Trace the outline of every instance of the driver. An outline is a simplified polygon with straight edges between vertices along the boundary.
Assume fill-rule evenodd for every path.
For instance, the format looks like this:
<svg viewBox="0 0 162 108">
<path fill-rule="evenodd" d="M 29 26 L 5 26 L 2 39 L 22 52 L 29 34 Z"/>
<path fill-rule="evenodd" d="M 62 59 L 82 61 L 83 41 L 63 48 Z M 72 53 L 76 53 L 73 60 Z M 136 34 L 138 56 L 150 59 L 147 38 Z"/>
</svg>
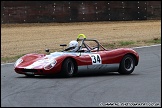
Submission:
<svg viewBox="0 0 162 108">
<path fill-rule="evenodd" d="M 69 48 L 71 48 L 71 50 L 69 51 L 76 52 L 78 50 L 79 46 L 78 42 L 76 40 L 72 40 L 69 44 Z"/>
</svg>

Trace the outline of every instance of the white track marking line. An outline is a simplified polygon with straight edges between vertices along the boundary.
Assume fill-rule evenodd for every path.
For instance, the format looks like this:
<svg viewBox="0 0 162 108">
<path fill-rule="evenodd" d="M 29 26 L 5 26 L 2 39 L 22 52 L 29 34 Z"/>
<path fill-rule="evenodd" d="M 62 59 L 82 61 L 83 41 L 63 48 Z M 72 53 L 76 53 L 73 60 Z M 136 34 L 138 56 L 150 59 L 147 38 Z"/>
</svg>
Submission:
<svg viewBox="0 0 162 108">
<path fill-rule="evenodd" d="M 14 64 L 15 62 L 11 63 L 9 63 L 1 64 L 1 66 L 10 64 Z"/>
<path fill-rule="evenodd" d="M 132 47 L 132 49 L 143 48 L 151 47 L 156 46 L 160 46 L 162 44 L 158 44 L 154 45 L 146 46 L 136 47 Z"/>
<path fill-rule="evenodd" d="M 132 49 L 144 48 L 149 47 L 157 46 L 161 46 L 161 44 L 158 44 L 154 45 L 146 46 L 136 47 L 132 47 Z M 1 64 L 1 66 L 10 64 L 14 64 L 15 62 L 11 63 L 9 63 Z"/>
</svg>

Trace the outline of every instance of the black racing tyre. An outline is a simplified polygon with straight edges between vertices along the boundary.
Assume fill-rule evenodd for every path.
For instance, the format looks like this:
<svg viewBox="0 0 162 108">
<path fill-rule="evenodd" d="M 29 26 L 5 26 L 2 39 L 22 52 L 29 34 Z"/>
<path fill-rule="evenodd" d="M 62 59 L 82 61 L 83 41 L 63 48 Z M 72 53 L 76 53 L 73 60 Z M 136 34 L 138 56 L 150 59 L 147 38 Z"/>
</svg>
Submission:
<svg viewBox="0 0 162 108">
<path fill-rule="evenodd" d="M 61 74 L 62 72 L 63 77 L 71 77 L 77 72 L 77 68 L 76 65 L 72 59 L 68 58 L 66 59 L 65 59 L 62 65 Z"/>
<path fill-rule="evenodd" d="M 117 71 L 121 74 L 125 74 L 124 75 L 130 74 L 134 71 L 135 65 L 135 58 L 133 56 L 129 55 L 125 55 L 121 62 L 120 61 L 119 71 Z"/>
</svg>

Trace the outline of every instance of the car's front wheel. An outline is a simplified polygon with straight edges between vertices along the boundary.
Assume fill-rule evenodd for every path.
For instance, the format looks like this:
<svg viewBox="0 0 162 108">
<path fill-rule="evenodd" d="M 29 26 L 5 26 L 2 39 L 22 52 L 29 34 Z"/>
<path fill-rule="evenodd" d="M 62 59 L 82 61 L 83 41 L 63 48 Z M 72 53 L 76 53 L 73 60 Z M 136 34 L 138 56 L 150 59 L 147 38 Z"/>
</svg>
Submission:
<svg viewBox="0 0 162 108">
<path fill-rule="evenodd" d="M 76 65 L 73 61 L 72 59 L 68 58 L 66 59 L 65 60 L 62 65 L 62 70 L 61 71 L 63 76 L 66 77 L 71 77 L 75 74 L 73 73 L 76 73 L 77 69 Z"/>
<path fill-rule="evenodd" d="M 117 71 L 121 74 L 130 74 L 134 71 L 135 65 L 135 60 L 133 56 L 129 55 L 125 55 L 121 62 L 120 61 L 119 71 Z"/>
</svg>

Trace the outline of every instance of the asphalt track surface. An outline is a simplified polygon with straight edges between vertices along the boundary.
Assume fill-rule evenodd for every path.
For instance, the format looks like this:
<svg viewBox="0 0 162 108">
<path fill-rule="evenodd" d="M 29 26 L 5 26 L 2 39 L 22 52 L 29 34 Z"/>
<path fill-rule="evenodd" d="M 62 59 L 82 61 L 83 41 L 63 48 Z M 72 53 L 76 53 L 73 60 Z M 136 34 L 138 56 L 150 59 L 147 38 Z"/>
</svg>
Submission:
<svg viewBox="0 0 162 108">
<path fill-rule="evenodd" d="M 111 106 L 110 103 L 117 106 L 122 105 L 126 106 L 131 105 L 137 106 L 135 102 L 142 106 L 161 106 L 161 45 L 157 46 L 140 48 L 134 49 L 139 53 L 140 57 L 139 65 L 135 68 L 134 72 L 130 75 L 121 75 L 117 73 L 93 74 L 90 73 L 86 74 L 80 74 L 74 77 L 70 78 L 62 78 L 54 76 L 52 77 L 48 77 L 38 76 L 31 78 L 26 77 L 23 75 L 16 74 L 13 69 L 14 69 L 13 64 L 9 64 L 1 65 L 1 107 L 92 107 L 107 106 Z"/>
</svg>

